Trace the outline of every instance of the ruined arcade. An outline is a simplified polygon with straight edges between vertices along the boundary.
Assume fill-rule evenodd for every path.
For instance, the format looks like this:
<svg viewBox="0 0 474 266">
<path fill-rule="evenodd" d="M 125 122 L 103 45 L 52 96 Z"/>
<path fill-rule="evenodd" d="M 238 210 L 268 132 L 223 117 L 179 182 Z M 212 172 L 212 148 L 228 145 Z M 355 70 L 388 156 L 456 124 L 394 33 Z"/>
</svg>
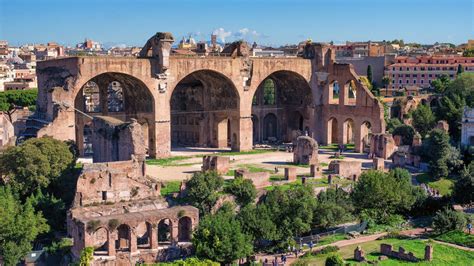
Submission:
<svg viewBox="0 0 474 266">
<path fill-rule="evenodd" d="M 321 144 L 336 144 L 355 143 L 355 151 L 362 152 L 369 143 L 369 133 L 384 133 L 383 107 L 367 88 L 361 84 L 351 65 L 334 63 L 335 53 L 328 45 L 320 43 L 307 43 L 301 57 L 265 58 L 250 57 L 247 43 L 237 42 L 229 46 L 219 55 L 185 57 L 171 54 L 171 46 L 174 40 L 170 33 L 157 33 L 144 45 L 139 58 L 100 57 L 71 57 L 40 62 L 37 66 L 39 93 L 36 113 L 31 119 L 25 135 L 39 137 L 47 135 L 60 139 L 76 141 L 82 155 L 92 155 L 92 116 L 107 116 L 123 121 L 134 119 L 140 124 L 144 137 L 148 155 L 152 157 L 168 157 L 173 146 L 226 148 L 239 151 L 251 150 L 254 144 L 265 142 L 290 142 L 304 132 Z"/>
</svg>

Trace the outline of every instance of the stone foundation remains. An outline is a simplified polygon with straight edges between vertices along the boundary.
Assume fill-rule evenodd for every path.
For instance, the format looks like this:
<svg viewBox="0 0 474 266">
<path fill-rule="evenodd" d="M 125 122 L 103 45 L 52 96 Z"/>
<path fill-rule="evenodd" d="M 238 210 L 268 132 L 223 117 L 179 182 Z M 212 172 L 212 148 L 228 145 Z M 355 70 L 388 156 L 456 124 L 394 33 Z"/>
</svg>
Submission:
<svg viewBox="0 0 474 266">
<path fill-rule="evenodd" d="M 220 175 L 225 175 L 229 170 L 229 163 L 230 159 L 229 157 L 221 156 L 204 156 L 203 159 L 202 171 L 215 171 Z"/>
<path fill-rule="evenodd" d="M 270 173 L 268 172 L 259 172 L 253 173 L 245 169 L 236 169 L 235 172 L 234 178 L 242 178 L 252 180 L 253 183 L 257 189 L 260 189 L 266 187 L 271 186 L 270 177 Z"/>
<path fill-rule="evenodd" d="M 328 166 L 328 170 L 333 173 L 341 177 L 353 179 L 357 179 L 360 175 L 362 171 L 361 168 L 361 162 L 357 161 L 343 160 L 332 160 Z"/>
<path fill-rule="evenodd" d="M 318 145 L 316 141 L 312 138 L 308 136 L 299 136 L 294 144 L 294 148 L 293 153 L 294 157 L 293 162 L 296 164 L 315 165 L 319 163 L 318 156 Z"/>
</svg>

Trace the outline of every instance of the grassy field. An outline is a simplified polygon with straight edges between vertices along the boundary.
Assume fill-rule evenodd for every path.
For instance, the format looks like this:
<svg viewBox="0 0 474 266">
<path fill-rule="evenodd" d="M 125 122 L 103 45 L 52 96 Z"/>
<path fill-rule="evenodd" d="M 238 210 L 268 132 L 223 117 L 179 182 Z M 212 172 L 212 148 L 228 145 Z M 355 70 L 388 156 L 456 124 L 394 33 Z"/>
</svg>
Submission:
<svg viewBox="0 0 474 266">
<path fill-rule="evenodd" d="M 437 190 L 443 195 L 450 195 L 452 192 L 453 187 L 454 183 L 452 180 L 443 178 L 439 180 L 436 181 L 431 178 L 429 174 L 425 173 L 421 174 L 416 177 L 417 182 L 426 184 L 430 187 Z"/>
<path fill-rule="evenodd" d="M 353 260 L 354 250 L 358 245 L 360 245 L 366 254 L 366 259 L 370 261 L 375 260 L 381 255 L 379 252 L 381 243 L 385 243 L 393 245 L 393 250 L 398 250 L 398 246 L 403 246 L 406 252 L 413 252 L 416 257 L 420 258 L 424 258 L 424 248 L 428 241 L 416 240 L 404 240 L 391 238 L 393 239 L 387 239 L 352 245 L 341 248 L 338 252 L 346 261 L 350 265 L 370 265 L 367 263 L 359 263 Z M 467 265 L 465 266 L 471 265 L 474 260 L 474 252 L 466 251 L 440 244 L 434 243 L 430 243 L 434 246 L 433 259 L 431 262 L 421 261 L 417 263 L 407 262 L 390 258 L 380 262 L 376 265 Z M 324 254 L 298 260 L 298 263 L 293 265 L 324 265 L 326 257 L 330 254 Z"/>
<path fill-rule="evenodd" d="M 316 246 L 321 246 L 331 244 L 338 241 L 342 240 L 346 240 L 346 236 L 347 235 L 338 233 L 336 234 L 331 235 L 324 237 L 322 237 L 319 242 L 314 246 L 318 247 Z"/>
<path fill-rule="evenodd" d="M 165 182 L 163 187 L 161 188 L 160 193 L 163 196 L 167 196 L 173 193 L 180 192 L 180 188 L 181 182 L 179 181 L 168 181 L 170 182 Z"/>
<path fill-rule="evenodd" d="M 446 233 L 436 236 L 434 239 L 441 241 L 455 244 L 467 247 L 474 248 L 474 235 L 470 235 L 466 233 L 459 231 L 453 231 Z"/>
<path fill-rule="evenodd" d="M 182 166 L 195 164 L 193 163 L 188 164 L 184 163 L 181 163 L 181 161 L 193 158 L 194 157 L 186 156 L 175 156 L 173 157 L 157 159 L 150 159 L 146 160 L 146 164 L 151 165 L 157 165 L 165 167 L 174 166 Z"/>
</svg>

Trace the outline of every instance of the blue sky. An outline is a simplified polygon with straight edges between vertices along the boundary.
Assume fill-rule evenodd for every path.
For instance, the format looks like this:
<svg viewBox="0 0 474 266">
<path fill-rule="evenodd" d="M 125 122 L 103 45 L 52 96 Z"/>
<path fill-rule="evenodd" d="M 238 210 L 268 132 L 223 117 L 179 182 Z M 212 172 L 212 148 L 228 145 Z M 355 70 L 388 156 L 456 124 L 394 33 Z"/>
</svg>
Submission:
<svg viewBox="0 0 474 266">
<path fill-rule="evenodd" d="M 346 41 L 403 39 L 410 42 L 432 43 L 436 41 L 443 42 L 463 43 L 469 38 L 474 39 L 474 19 L 473 0 L 270 0 L 224 0 L 218 1 L 202 0 L 20 0 L 0 0 L 0 39 L 5 39 L 14 45 L 25 43 L 44 43 L 50 41 L 73 45 L 87 37 L 108 44 L 142 45 L 151 35 L 158 31 L 171 31 L 177 40 L 190 33 L 198 40 L 208 40 L 211 33 L 216 30 L 227 41 L 243 39 L 269 45 L 277 45 L 297 42 L 310 38 L 315 41 L 332 41 L 339 43 Z"/>
</svg>

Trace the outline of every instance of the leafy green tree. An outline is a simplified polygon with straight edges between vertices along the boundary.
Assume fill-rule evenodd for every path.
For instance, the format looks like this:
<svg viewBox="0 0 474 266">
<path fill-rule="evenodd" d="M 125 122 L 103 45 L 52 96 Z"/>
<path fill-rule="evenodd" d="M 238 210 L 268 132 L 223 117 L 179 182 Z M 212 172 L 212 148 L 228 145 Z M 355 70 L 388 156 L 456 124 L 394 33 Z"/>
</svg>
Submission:
<svg viewBox="0 0 474 266">
<path fill-rule="evenodd" d="M 386 128 L 388 132 L 393 134 L 393 132 L 398 126 L 402 125 L 402 122 L 397 118 L 392 118 L 387 120 L 387 124 Z"/>
<path fill-rule="evenodd" d="M 423 144 L 423 147 L 425 156 L 428 160 L 430 167 L 430 172 L 432 176 L 436 179 L 443 177 L 447 177 L 449 173 L 448 161 L 451 151 L 451 147 L 449 143 L 449 135 L 441 129 L 435 129 L 430 132 L 429 136 Z"/>
<path fill-rule="evenodd" d="M 433 219 L 432 223 L 433 228 L 436 232 L 443 233 L 455 230 L 463 230 L 465 226 L 467 221 L 465 215 L 461 212 L 456 211 L 445 207 L 445 208 L 437 212 Z"/>
<path fill-rule="evenodd" d="M 58 182 L 63 172 L 74 165 L 75 159 L 68 146 L 64 142 L 47 137 L 36 139 L 30 139 L 18 146 L 8 148 L 0 157 L 0 172 L 4 177 L 2 182 L 9 184 L 24 197 L 28 196 L 38 189 L 47 187 L 52 183 Z"/>
<path fill-rule="evenodd" d="M 436 115 L 439 120 L 444 120 L 448 121 L 450 134 L 455 140 L 459 140 L 461 131 L 461 122 L 464 106 L 474 107 L 474 73 L 461 73 L 453 82 L 449 83 L 439 102 L 439 106 L 436 110 Z"/>
<path fill-rule="evenodd" d="M 340 255 L 337 253 L 335 253 L 327 257 L 325 262 L 325 266 L 341 266 L 345 265 L 344 261 Z"/>
<path fill-rule="evenodd" d="M 199 209 L 201 214 L 209 213 L 219 197 L 218 193 L 222 188 L 224 182 L 223 178 L 213 171 L 208 172 L 200 172 L 194 173 L 191 179 L 187 183 L 187 199 L 191 204 Z"/>
<path fill-rule="evenodd" d="M 272 219 L 276 225 L 280 234 L 281 240 L 285 240 L 290 237 L 298 236 L 310 231 L 313 218 L 313 212 L 316 202 L 312 188 L 309 186 L 296 186 L 286 191 L 279 187 L 267 193 L 267 194 L 263 202 L 268 208 L 272 215 Z"/>
<path fill-rule="evenodd" d="M 205 258 L 222 263 L 231 263 L 238 259 L 246 257 L 252 254 L 253 250 L 251 237 L 243 232 L 240 222 L 236 220 L 234 216 L 231 212 L 219 210 L 216 214 L 212 215 L 212 214 L 204 216 L 200 221 L 198 226 L 193 236 L 192 241 L 196 251 L 196 255 L 200 258 Z"/>
<path fill-rule="evenodd" d="M 236 198 L 237 203 L 242 206 L 248 205 L 254 201 L 256 197 L 257 191 L 252 181 L 252 180 L 241 178 L 235 178 L 227 189 L 226 188 L 227 192 L 235 196 Z"/>
<path fill-rule="evenodd" d="M 467 168 L 462 171 L 460 178 L 456 182 L 454 189 L 454 198 L 456 202 L 461 204 L 468 205 L 474 205 L 474 162 L 471 162 Z"/>
<path fill-rule="evenodd" d="M 398 126 L 394 129 L 392 134 L 401 136 L 401 144 L 404 145 L 411 145 L 413 141 L 413 138 L 416 132 L 415 131 L 413 127 L 409 125 L 408 125 L 403 124 Z"/>
<path fill-rule="evenodd" d="M 350 194 L 341 189 L 334 189 L 330 188 L 325 191 L 322 191 L 317 197 L 317 202 L 316 206 L 314 210 L 313 220 L 313 224 L 318 227 L 322 228 L 326 228 L 340 224 L 354 219 L 352 213 L 354 209 L 351 201 Z"/>
<path fill-rule="evenodd" d="M 0 254 L 5 262 L 5 265 L 16 265 L 32 248 L 32 243 L 39 234 L 46 232 L 50 229 L 49 228 L 41 213 L 35 213 L 31 200 L 29 199 L 23 204 L 17 199 L 9 186 L 1 186 L 0 191 Z"/>
<path fill-rule="evenodd" d="M 450 78 L 446 75 L 445 74 L 441 74 L 438 78 L 432 81 L 431 85 L 434 89 L 436 93 L 444 93 L 446 89 L 451 82 Z"/>
<path fill-rule="evenodd" d="M 426 105 L 421 104 L 412 112 L 413 126 L 421 135 L 423 137 L 425 137 L 428 132 L 432 129 L 433 129 L 436 124 L 436 119 L 430 107 Z"/>
<path fill-rule="evenodd" d="M 45 194 L 39 189 L 35 194 L 31 196 L 31 201 L 35 209 L 36 210 L 40 210 L 45 218 L 46 218 L 50 227 L 58 231 L 61 230 L 65 230 L 66 210 L 65 202 L 60 199 L 56 198 L 50 194 Z"/>
<path fill-rule="evenodd" d="M 410 179 L 405 173 L 399 172 L 402 170 L 394 170 L 387 174 L 381 171 L 372 171 L 365 172 L 361 175 L 359 180 L 356 184 L 352 193 L 352 197 L 356 211 L 363 214 L 380 223 L 386 223 L 391 215 L 407 213 L 412 207 L 416 200 L 413 187 Z"/>
<path fill-rule="evenodd" d="M 272 214 L 265 204 L 259 204 L 257 205 L 248 205 L 241 209 L 237 216 L 242 226 L 243 231 L 248 235 L 252 237 L 254 242 L 254 246 L 258 249 L 264 248 L 265 241 L 275 241 L 281 238 L 281 237 L 277 229 L 276 223 L 272 219 Z"/>
<path fill-rule="evenodd" d="M 4 112 L 8 117 L 12 123 L 12 114 L 16 111 L 18 107 L 33 107 L 35 106 L 38 93 L 38 89 L 30 89 L 28 90 L 15 90 L 0 92 L 0 111 Z"/>
</svg>

